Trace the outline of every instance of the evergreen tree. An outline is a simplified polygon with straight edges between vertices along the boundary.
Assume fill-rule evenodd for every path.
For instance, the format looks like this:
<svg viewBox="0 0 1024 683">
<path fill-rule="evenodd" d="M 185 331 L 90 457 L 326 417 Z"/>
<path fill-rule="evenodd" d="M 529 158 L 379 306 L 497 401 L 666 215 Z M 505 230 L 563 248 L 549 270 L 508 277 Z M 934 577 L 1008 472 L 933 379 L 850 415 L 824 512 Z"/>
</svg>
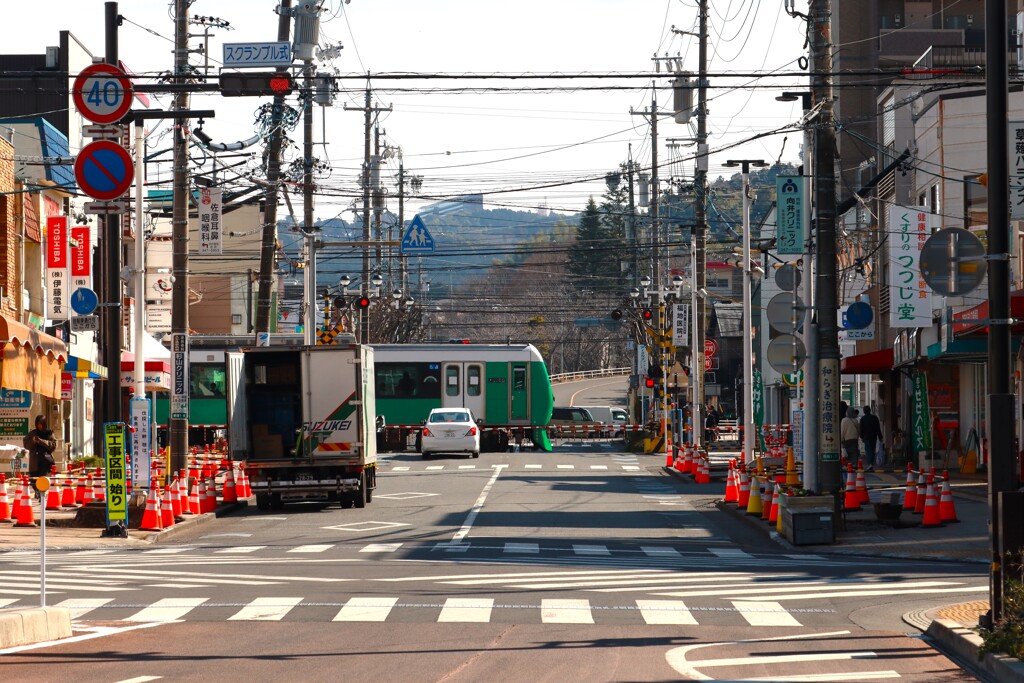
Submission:
<svg viewBox="0 0 1024 683">
<path fill-rule="evenodd" d="M 619 251 L 622 241 L 616 240 L 612 229 L 608 227 L 601 211 L 591 196 L 576 228 L 575 239 L 569 249 L 567 266 L 577 290 L 588 290 L 594 292 L 606 292 L 615 289 L 619 278 Z"/>
</svg>

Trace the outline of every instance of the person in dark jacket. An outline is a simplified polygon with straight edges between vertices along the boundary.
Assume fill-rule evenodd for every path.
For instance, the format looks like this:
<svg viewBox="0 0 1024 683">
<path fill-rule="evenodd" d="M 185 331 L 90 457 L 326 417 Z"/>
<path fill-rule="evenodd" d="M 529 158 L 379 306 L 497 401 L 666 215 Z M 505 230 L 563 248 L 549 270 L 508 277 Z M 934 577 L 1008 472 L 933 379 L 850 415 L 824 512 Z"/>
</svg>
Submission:
<svg viewBox="0 0 1024 683">
<path fill-rule="evenodd" d="M 864 415 L 860 420 L 860 437 L 864 445 L 865 458 L 868 462 L 868 468 L 870 469 L 875 461 L 878 442 L 882 435 L 881 426 L 878 417 L 873 414 L 869 406 L 863 406 Z"/>
<path fill-rule="evenodd" d="M 30 476 L 36 477 L 49 475 L 54 462 L 52 455 L 57 445 L 52 432 L 49 428 L 45 416 L 40 414 L 35 417 L 35 428 L 26 435 L 23 442 L 30 455 L 29 464 Z"/>
</svg>

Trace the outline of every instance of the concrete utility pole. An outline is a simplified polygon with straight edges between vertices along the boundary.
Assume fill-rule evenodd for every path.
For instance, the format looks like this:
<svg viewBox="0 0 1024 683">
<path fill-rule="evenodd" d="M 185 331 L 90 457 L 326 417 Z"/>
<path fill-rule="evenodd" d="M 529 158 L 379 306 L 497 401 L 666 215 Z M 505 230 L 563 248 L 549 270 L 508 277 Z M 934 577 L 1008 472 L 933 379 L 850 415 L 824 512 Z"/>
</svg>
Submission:
<svg viewBox="0 0 1024 683">
<path fill-rule="evenodd" d="M 267 151 L 267 188 L 262 230 L 260 265 L 258 281 L 255 332 L 269 332 L 271 328 L 271 309 L 272 289 L 276 244 L 277 207 L 279 194 L 280 172 L 280 155 L 284 137 L 282 122 L 285 103 L 285 95 L 274 96 L 271 118 L 271 128 Z M 289 11 L 293 0 L 281 0 L 279 11 L 278 41 L 289 41 L 291 18 Z"/>
<path fill-rule="evenodd" d="M 305 60 L 303 81 L 305 104 L 303 120 L 303 230 L 305 253 L 304 288 L 305 292 L 304 299 L 304 344 L 313 345 L 316 340 L 316 303 L 318 299 L 316 289 L 316 232 L 314 225 L 313 144 L 313 60 Z"/>
<path fill-rule="evenodd" d="M 839 423 L 843 416 L 837 416 L 841 395 L 840 358 L 837 309 L 838 265 L 836 246 L 835 137 L 832 82 L 831 0 L 810 0 L 811 44 L 813 53 L 812 92 L 819 114 L 815 134 L 815 198 L 817 231 L 815 247 L 815 306 L 817 321 L 818 360 L 817 371 L 819 417 L 818 426 L 818 483 L 823 491 L 838 491 L 842 484 L 840 461 Z"/>
<path fill-rule="evenodd" d="M 187 335 L 189 328 L 188 295 L 189 288 L 188 265 L 189 236 L 188 219 L 189 197 L 188 148 L 188 132 L 189 123 L 187 119 L 176 119 L 174 128 L 173 155 L 172 252 L 172 335 Z M 182 87 L 188 80 L 189 54 L 188 50 L 189 0 L 176 0 L 175 13 L 175 83 Z M 174 419 L 173 410 L 169 416 L 170 458 L 170 470 L 176 472 L 187 468 L 188 431 L 187 410 L 185 419 Z M 189 106 L 189 93 L 184 87 L 175 97 L 174 110 L 187 110 Z M 135 349 L 135 373 L 144 372 L 144 354 L 142 349 Z M 136 238 L 143 239 L 141 234 Z"/>
<path fill-rule="evenodd" d="M 694 190 L 696 194 L 695 219 L 693 234 L 695 255 L 693 288 L 698 294 L 706 289 L 706 266 L 707 200 L 708 186 L 707 182 L 708 162 L 707 127 L 708 0 L 698 0 L 699 23 L 698 36 L 699 46 L 697 124 L 697 153 L 694 180 Z M 694 443 L 701 447 L 703 440 L 703 417 L 705 398 L 704 355 L 705 333 L 709 302 L 707 296 L 697 297 L 693 318 L 694 332 L 693 338 L 691 378 L 694 382 L 693 403 L 691 409 Z"/>
</svg>

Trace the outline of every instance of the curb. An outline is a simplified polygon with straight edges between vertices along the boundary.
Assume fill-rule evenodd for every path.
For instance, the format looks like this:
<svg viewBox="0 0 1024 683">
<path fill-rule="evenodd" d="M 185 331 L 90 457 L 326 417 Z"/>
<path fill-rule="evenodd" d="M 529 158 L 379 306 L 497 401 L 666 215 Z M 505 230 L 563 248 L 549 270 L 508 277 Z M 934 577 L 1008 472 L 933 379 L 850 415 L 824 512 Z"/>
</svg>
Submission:
<svg viewBox="0 0 1024 683">
<path fill-rule="evenodd" d="M 244 508 L 248 508 L 248 499 L 243 499 L 234 503 L 222 504 L 212 513 L 205 513 L 198 515 L 192 515 L 168 529 L 150 533 L 142 538 L 146 541 L 152 543 L 158 543 L 162 541 L 169 540 L 180 534 L 180 532 L 188 530 L 194 527 L 214 520 L 220 517 Z"/>
<path fill-rule="evenodd" d="M 989 653 L 979 660 L 978 649 L 983 641 L 975 632 L 951 620 L 935 619 L 925 632 L 925 638 L 938 650 L 968 670 L 977 671 L 1001 683 L 1024 683 L 1024 662 L 1006 655 Z"/>
<path fill-rule="evenodd" d="M 65 638 L 72 636 L 70 609 L 57 607 L 38 607 L 34 608 L 0 611 L 0 649 L 4 649 Z"/>
</svg>

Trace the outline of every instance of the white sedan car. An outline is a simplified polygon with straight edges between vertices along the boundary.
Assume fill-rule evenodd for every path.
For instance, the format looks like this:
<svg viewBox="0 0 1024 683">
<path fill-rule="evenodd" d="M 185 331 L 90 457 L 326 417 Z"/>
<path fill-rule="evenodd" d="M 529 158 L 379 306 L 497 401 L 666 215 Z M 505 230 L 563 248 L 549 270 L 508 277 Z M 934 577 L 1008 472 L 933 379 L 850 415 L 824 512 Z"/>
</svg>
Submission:
<svg viewBox="0 0 1024 683">
<path fill-rule="evenodd" d="M 429 459 L 433 453 L 448 453 L 465 452 L 478 459 L 480 450 L 480 430 L 471 411 L 467 408 L 436 408 L 431 411 L 422 429 L 421 444 L 421 452 L 424 459 Z"/>
</svg>

